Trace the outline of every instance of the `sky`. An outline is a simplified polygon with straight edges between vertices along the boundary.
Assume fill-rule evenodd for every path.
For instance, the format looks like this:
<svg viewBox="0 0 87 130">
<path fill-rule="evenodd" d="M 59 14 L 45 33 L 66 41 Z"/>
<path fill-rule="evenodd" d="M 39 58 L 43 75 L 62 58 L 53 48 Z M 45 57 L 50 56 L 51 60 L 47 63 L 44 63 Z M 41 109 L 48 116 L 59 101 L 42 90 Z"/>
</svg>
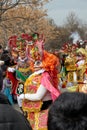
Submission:
<svg viewBox="0 0 87 130">
<path fill-rule="evenodd" d="M 52 18 L 57 25 L 63 25 L 66 20 L 66 19 L 72 11 L 73 12 L 74 12 L 77 17 L 82 20 L 82 22 L 87 24 L 87 0 L 54 0 L 50 1 L 48 4 L 47 3 L 45 7 L 47 10 L 49 19 L 50 18 Z"/>
</svg>

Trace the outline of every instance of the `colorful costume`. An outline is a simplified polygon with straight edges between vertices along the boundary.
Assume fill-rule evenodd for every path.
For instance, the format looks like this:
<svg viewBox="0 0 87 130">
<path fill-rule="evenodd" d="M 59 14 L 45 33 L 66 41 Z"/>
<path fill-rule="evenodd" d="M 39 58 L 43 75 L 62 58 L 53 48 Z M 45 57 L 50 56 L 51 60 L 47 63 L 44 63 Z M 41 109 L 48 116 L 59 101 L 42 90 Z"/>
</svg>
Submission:
<svg viewBox="0 0 87 130">
<path fill-rule="evenodd" d="M 68 55 L 65 60 L 65 64 L 64 64 L 67 71 L 66 77 L 65 77 L 67 80 L 66 87 L 66 91 L 79 91 L 79 87 L 81 90 L 81 86 L 82 87 L 84 83 L 83 84 L 84 80 L 84 73 L 86 69 L 86 65 L 87 61 L 86 63 L 87 55 L 87 51 L 86 53 L 85 49 L 76 47 L 76 45 L 72 45 L 72 43 L 70 46 L 68 45 L 70 48 L 70 50 L 64 49 L 65 52 L 67 52 L 67 56 Z M 73 49 L 74 46 L 74 51 Z"/>
<path fill-rule="evenodd" d="M 34 43 L 34 47 L 36 47 L 32 49 L 38 48 L 37 49 L 37 51 L 35 51 L 35 54 L 36 56 L 34 60 L 32 56 L 31 56 L 33 63 L 35 71 L 29 76 L 24 85 L 24 94 L 21 94 L 19 97 L 19 101 L 22 100 L 22 108 L 24 112 L 27 112 L 27 118 L 30 122 L 31 126 L 32 126 L 33 130 L 47 130 L 47 118 L 49 106 L 51 105 L 52 101 L 53 101 L 58 97 L 60 93 L 58 89 L 57 90 L 58 83 L 57 72 L 58 58 L 52 54 L 49 53 L 45 51 L 43 51 L 43 48 L 39 53 L 39 47 L 41 48 L 41 46 L 39 46 L 36 43 L 36 40 Z M 40 45 L 40 42 L 38 38 L 38 42 Z M 36 54 L 36 53 L 38 54 L 37 56 Z"/>
<path fill-rule="evenodd" d="M 85 49 L 81 48 L 77 50 L 79 51 L 78 52 L 81 56 L 79 57 L 81 57 L 79 61 L 78 62 L 78 73 L 79 71 L 78 76 L 80 80 L 80 83 L 78 84 L 79 86 L 79 92 L 82 92 L 87 93 L 87 53 Z"/>
<path fill-rule="evenodd" d="M 21 86 L 19 85 L 20 83 L 23 84 L 29 75 L 30 74 L 30 70 L 29 66 L 28 59 L 26 56 L 26 48 L 27 42 L 29 38 L 28 34 L 22 34 L 20 38 L 16 37 L 18 36 L 13 36 L 9 38 L 9 42 L 7 43 L 9 43 L 9 47 L 11 51 L 13 59 L 15 60 L 13 61 L 17 64 L 16 65 L 12 67 L 15 68 L 14 72 L 8 71 L 7 75 L 10 79 L 12 82 L 12 86 L 13 94 L 17 94 L 17 91 L 21 88 L 17 88 Z"/>
</svg>

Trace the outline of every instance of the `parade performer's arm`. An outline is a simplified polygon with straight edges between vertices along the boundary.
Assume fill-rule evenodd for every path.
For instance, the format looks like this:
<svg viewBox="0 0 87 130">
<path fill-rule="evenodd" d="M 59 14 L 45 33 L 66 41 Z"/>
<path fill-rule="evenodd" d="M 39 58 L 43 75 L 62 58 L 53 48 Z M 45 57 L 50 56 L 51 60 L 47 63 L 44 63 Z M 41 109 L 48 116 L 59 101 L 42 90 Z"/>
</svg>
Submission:
<svg viewBox="0 0 87 130">
<path fill-rule="evenodd" d="M 25 99 L 23 98 L 33 101 L 37 101 L 43 99 L 43 98 L 48 90 L 52 95 L 53 96 L 57 97 L 61 94 L 60 93 L 57 89 L 55 89 L 49 80 L 49 75 L 46 71 L 46 73 L 44 73 L 42 77 L 40 86 L 35 94 L 31 94 L 27 93 L 26 94 L 22 94 L 18 97 L 21 99 Z"/>
<path fill-rule="evenodd" d="M 25 93 L 27 94 L 22 94 L 18 97 L 21 99 L 25 99 L 23 98 L 33 101 L 38 101 L 42 99 L 43 98 L 47 91 L 47 89 L 41 84 L 36 93 L 34 94 Z"/>
</svg>

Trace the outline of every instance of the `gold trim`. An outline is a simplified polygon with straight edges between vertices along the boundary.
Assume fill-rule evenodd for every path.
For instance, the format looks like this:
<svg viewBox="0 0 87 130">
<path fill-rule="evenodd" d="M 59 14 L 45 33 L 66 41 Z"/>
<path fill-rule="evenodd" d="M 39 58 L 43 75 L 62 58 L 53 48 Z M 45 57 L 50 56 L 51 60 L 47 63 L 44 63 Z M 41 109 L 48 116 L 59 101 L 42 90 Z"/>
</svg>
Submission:
<svg viewBox="0 0 87 130">
<path fill-rule="evenodd" d="M 38 121 L 39 117 L 39 113 L 36 112 L 35 115 L 35 130 L 39 130 L 38 129 L 39 119 Z"/>
<path fill-rule="evenodd" d="M 18 70 L 21 72 L 28 72 L 30 69 L 30 67 L 26 68 L 19 68 Z"/>
<path fill-rule="evenodd" d="M 40 128 L 37 130 L 49 130 L 46 128 Z"/>
<path fill-rule="evenodd" d="M 41 109 L 43 102 L 42 101 L 38 101 L 40 102 L 39 108 L 30 108 L 23 105 L 23 101 L 22 103 L 22 107 L 23 111 L 32 112 L 39 112 Z M 36 103 L 38 102 L 33 102 Z"/>
</svg>

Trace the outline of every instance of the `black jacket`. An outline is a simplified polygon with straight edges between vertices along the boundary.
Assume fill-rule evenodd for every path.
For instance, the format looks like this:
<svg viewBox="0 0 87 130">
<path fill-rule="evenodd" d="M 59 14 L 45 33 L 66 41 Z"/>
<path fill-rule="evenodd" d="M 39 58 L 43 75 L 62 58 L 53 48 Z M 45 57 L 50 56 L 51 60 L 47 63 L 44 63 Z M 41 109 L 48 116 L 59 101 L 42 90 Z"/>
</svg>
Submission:
<svg viewBox="0 0 87 130">
<path fill-rule="evenodd" d="M 25 118 L 22 113 L 21 113 L 16 110 L 10 105 L 8 100 L 6 96 L 4 96 L 1 92 L 0 95 L 0 130 L 32 130 L 29 123 Z"/>
</svg>

